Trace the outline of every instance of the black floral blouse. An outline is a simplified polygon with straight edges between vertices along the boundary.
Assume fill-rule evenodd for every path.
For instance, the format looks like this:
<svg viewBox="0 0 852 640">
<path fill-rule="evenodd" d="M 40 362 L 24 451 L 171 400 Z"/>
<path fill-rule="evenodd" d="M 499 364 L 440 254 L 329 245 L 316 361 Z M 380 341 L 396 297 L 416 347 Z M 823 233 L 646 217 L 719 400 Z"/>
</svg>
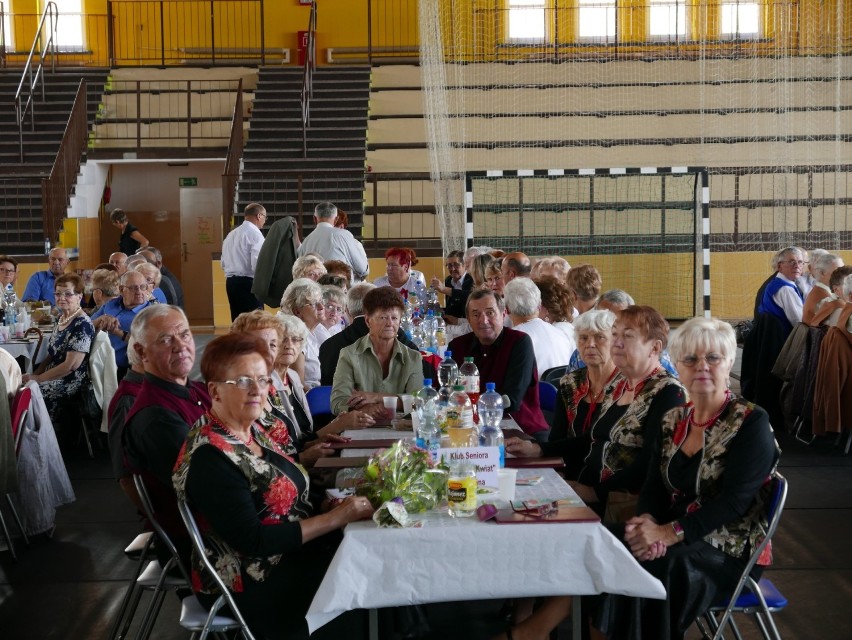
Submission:
<svg viewBox="0 0 852 640">
<path fill-rule="evenodd" d="M 312 516 L 314 511 L 309 493 L 310 487 L 307 472 L 283 451 L 261 426 L 254 424 L 252 430 L 254 440 L 263 450 L 263 457 L 255 455 L 248 446 L 228 432 L 208 411 L 191 429 L 176 461 L 173 482 L 178 499 L 189 502 L 206 542 L 211 561 L 228 588 L 237 593 L 243 592 L 243 580 L 263 581 L 287 554 L 298 551 L 302 543 L 299 521 Z M 200 561 L 194 554 L 192 572 L 193 588 L 204 593 L 215 593 L 215 582 L 205 575 Z"/>
</svg>

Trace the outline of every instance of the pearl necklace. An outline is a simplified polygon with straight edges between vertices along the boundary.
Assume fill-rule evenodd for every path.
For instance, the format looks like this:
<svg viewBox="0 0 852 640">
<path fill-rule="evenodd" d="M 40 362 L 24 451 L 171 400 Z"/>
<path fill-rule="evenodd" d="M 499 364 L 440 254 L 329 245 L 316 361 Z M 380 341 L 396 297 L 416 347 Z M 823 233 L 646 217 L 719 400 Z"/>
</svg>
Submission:
<svg viewBox="0 0 852 640">
<path fill-rule="evenodd" d="M 66 325 L 76 316 L 82 311 L 82 307 L 78 307 L 78 309 L 64 319 L 60 318 L 58 322 L 59 325 Z"/>
</svg>

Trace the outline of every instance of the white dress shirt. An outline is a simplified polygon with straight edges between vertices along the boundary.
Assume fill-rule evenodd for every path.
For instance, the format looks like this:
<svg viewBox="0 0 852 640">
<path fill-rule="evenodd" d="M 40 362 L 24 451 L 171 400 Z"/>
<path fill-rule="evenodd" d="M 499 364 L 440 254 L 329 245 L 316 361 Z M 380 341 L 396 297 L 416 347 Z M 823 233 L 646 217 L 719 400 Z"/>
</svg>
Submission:
<svg viewBox="0 0 852 640">
<path fill-rule="evenodd" d="M 574 341 L 570 340 L 562 331 L 538 318 L 534 318 L 514 326 L 513 328 L 528 334 L 533 344 L 539 376 L 546 371 L 554 367 L 568 365 L 576 347 Z"/>
<path fill-rule="evenodd" d="M 802 321 L 803 307 L 803 301 L 796 292 L 798 289 L 795 282 L 778 273 L 776 277 L 793 284 L 793 287 L 783 286 L 774 294 L 773 299 L 775 303 L 779 305 L 784 312 L 787 319 L 793 327 Z"/>
<path fill-rule="evenodd" d="M 230 232 L 225 239 L 222 246 L 221 262 L 226 278 L 234 276 L 254 277 L 259 253 L 264 241 L 264 237 L 258 226 L 247 220 Z"/>
</svg>

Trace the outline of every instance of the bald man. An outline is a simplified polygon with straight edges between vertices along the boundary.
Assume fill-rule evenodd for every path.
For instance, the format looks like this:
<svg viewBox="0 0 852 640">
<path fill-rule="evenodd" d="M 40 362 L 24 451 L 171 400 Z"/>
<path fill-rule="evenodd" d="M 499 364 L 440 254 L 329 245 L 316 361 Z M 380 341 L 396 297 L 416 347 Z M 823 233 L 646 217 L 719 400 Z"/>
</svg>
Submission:
<svg viewBox="0 0 852 640">
<path fill-rule="evenodd" d="M 56 278 L 64 274 L 69 262 L 66 249 L 57 247 L 50 250 L 48 256 L 49 270 L 35 272 L 29 279 L 22 298 L 23 301 L 50 301 L 51 306 L 55 306 L 54 286 Z"/>
<path fill-rule="evenodd" d="M 531 262 L 528 256 L 521 252 L 513 252 L 504 256 L 501 267 L 501 272 L 504 286 L 517 277 L 530 277 L 531 269 Z"/>
<path fill-rule="evenodd" d="M 119 277 L 123 275 L 127 270 L 127 261 L 128 257 L 126 253 L 120 252 L 115 252 L 110 255 L 108 260 L 109 264 L 115 267 L 118 273 Z"/>
</svg>

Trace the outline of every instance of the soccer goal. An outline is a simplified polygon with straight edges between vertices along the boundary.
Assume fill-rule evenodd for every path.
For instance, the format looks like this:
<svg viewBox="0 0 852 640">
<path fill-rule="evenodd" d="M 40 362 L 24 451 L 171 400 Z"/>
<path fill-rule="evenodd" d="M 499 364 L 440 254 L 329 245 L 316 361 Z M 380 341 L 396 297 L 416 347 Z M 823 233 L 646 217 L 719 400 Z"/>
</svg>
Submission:
<svg viewBox="0 0 852 640">
<path fill-rule="evenodd" d="M 707 171 L 694 167 L 630 168 L 473 171 L 465 173 L 465 238 L 467 246 L 484 245 L 505 251 L 521 251 L 531 256 L 563 255 L 573 266 L 585 263 L 593 264 L 601 273 L 604 289 L 620 288 L 631 294 L 638 303 L 653 305 L 667 318 L 678 319 L 710 313 L 709 214 L 709 191 Z"/>
</svg>

